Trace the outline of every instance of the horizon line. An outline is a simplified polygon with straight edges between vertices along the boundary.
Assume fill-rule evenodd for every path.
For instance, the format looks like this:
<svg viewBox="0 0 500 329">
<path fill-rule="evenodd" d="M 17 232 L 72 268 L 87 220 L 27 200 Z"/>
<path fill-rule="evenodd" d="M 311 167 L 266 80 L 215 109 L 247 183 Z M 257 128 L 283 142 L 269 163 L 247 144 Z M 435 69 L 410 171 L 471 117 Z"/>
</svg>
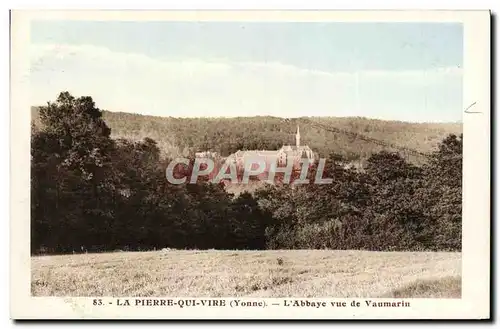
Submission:
<svg viewBox="0 0 500 329">
<path fill-rule="evenodd" d="M 103 112 L 108 112 L 118 114 L 122 113 L 126 114 L 160 118 L 185 119 L 227 119 L 250 118 L 276 118 L 286 120 L 291 120 L 303 118 L 337 118 L 342 119 L 355 118 L 391 122 L 395 122 L 411 124 L 459 124 L 463 125 L 463 120 L 455 121 L 409 121 L 397 119 L 385 119 L 373 117 L 355 115 L 349 116 L 310 116 L 306 115 L 289 117 L 282 116 L 268 115 L 242 116 L 182 116 L 162 115 L 125 111 L 127 110 L 117 110 L 103 109 L 96 106 L 98 108 Z M 31 108 L 38 108 L 47 105 L 32 105 Z"/>
</svg>

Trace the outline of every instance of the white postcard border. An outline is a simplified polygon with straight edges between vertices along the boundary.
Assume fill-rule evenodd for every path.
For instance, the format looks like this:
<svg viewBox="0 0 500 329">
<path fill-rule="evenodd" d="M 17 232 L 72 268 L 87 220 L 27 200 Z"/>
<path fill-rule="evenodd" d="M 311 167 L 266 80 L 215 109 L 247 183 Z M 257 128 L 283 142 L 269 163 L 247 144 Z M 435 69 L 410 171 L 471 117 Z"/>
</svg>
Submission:
<svg viewBox="0 0 500 329">
<path fill-rule="evenodd" d="M 197 11 L 12 11 L 11 16 L 11 191 L 10 235 L 11 239 L 10 261 L 11 281 L 11 317 L 16 319 L 51 318 L 69 319 L 76 318 L 221 319 L 400 319 L 406 318 L 415 319 L 487 318 L 489 314 L 490 234 L 490 18 L 489 11 Z M 189 307 L 120 307 L 115 304 L 102 307 L 93 306 L 93 298 L 31 297 L 30 284 L 31 279 L 30 236 L 30 168 L 29 37 L 30 21 L 36 19 L 95 20 L 169 20 L 188 21 L 192 20 L 273 21 L 341 21 L 345 22 L 366 21 L 462 22 L 464 30 L 464 109 L 473 103 L 475 113 L 463 114 L 464 145 L 463 178 L 463 240 L 462 263 L 462 299 L 405 299 L 412 304 L 407 308 L 321 308 L 249 307 L 245 308 Z M 354 300 L 362 302 L 371 298 L 337 299 L 310 298 L 302 300 L 317 301 L 345 301 L 349 304 Z M 241 300 L 264 300 L 270 305 L 274 299 L 260 299 L 241 298 Z M 106 303 L 116 298 L 101 298 Z"/>
</svg>

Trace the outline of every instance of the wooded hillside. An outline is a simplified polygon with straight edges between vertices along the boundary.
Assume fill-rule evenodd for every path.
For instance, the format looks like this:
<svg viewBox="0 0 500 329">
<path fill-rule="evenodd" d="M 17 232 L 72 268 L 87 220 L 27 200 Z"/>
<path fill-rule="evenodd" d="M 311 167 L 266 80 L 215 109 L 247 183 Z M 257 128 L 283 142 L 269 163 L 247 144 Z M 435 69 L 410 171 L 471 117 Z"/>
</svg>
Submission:
<svg viewBox="0 0 500 329">
<path fill-rule="evenodd" d="M 337 153 L 350 160 L 366 159 L 372 154 L 383 150 L 394 151 L 344 134 L 330 132 L 308 124 L 303 119 L 286 119 L 274 117 L 207 118 L 180 118 L 148 116 L 128 113 L 103 111 L 103 119 L 111 129 L 111 137 L 140 141 L 147 137 L 155 140 L 164 157 L 186 156 L 198 151 L 211 150 L 226 156 L 239 150 L 260 149 L 278 150 L 283 144 L 295 144 L 296 125 L 300 125 L 301 143 L 309 146 L 321 156 L 325 157 L 332 153 Z M 387 121 L 356 117 L 337 118 L 333 117 L 309 118 L 324 125 L 334 127 L 426 153 L 434 151 L 443 138 L 450 134 L 459 135 L 462 131 L 462 123 L 411 123 L 395 121 Z M 37 107 L 32 107 L 33 121 L 39 123 Z"/>
</svg>

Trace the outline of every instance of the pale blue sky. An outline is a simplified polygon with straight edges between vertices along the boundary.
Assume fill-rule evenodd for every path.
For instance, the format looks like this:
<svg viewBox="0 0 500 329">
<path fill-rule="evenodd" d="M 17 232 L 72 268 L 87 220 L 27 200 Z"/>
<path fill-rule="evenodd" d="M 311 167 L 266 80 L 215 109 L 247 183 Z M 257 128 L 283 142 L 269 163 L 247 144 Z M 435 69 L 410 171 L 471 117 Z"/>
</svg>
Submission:
<svg viewBox="0 0 500 329">
<path fill-rule="evenodd" d="M 33 23 L 31 29 L 33 102 L 41 102 L 53 99 L 60 88 L 93 96 L 98 106 L 111 110 L 170 116 L 201 116 L 265 115 L 296 116 L 305 115 L 358 116 L 409 121 L 460 121 L 462 113 L 462 91 L 463 33 L 461 24 L 441 23 L 325 23 L 173 22 L 88 22 L 40 21 Z M 99 85 L 106 86 L 107 92 L 102 91 Z"/>
</svg>

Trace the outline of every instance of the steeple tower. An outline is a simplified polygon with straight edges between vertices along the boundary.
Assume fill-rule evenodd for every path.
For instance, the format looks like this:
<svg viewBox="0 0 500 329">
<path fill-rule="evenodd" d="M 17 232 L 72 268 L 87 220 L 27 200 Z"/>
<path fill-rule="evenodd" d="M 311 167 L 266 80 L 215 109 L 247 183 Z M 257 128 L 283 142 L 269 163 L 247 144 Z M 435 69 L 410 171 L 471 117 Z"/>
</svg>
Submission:
<svg viewBox="0 0 500 329">
<path fill-rule="evenodd" d="M 300 135 L 299 126 L 297 125 L 296 141 L 296 146 L 299 147 L 300 147 Z"/>
</svg>

